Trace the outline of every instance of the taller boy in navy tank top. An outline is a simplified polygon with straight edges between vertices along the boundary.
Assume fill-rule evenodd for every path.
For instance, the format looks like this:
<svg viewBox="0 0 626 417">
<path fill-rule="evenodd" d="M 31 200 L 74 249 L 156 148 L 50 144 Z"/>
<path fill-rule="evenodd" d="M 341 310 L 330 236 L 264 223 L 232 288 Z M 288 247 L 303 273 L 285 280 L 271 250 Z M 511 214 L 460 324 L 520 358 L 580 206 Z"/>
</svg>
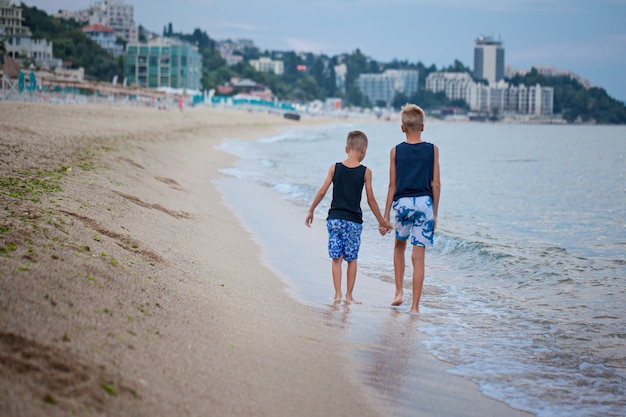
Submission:
<svg viewBox="0 0 626 417">
<path fill-rule="evenodd" d="M 421 135 L 424 129 L 424 111 L 414 104 L 406 104 L 401 111 L 402 129 L 407 139 L 390 150 L 390 178 L 384 216 L 385 220 L 389 221 L 392 207 L 395 211 L 394 226 L 396 231 L 394 249 L 394 273 L 396 288 L 395 296 L 392 305 L 399 306 L 403 301 L 403 286 L 405 266 L 405 255 L 407 240 L 410 238 L 413 249 L 411 258 L 413 266 L 413 294 L 411 312 L 418 312 L 425 271 L 425 247 L 433 245 L 440 194 L 440 177 L 437 146 L 422 140 Z"/>
<path fill-rule="evenodd" d="M 324 197 L 329 187 L 333 184 L 333 196 L 327 218 L 328 242 L 329 255 L 332 259 L 332 274 L 335 292 L 334 301 L 339 302 L 342 297 L 341 287 L 342 261 L 347 260 L 347 279 L 346 302 L 357 302 L 353 297 L 352 293 L 356 279 L 357 263 L 363 219 L 360 206 L 363 188 L 365 187 L 368 204 L 379 222 L 379 229 L 382 235 L 391 229 L 391 225 L 384 220 L 374 196 L 372 188 L 372 171 L 361 164 L 366 154 L 368 140 L 366 135 L 360 131 L 353 131 L 348 134 L 345 150 L 348 156 L 345 161 L 331 165 L 325 180 L 315 197 L 308 211 L 305 221 L 306 226 L 311 227 L 314 216 L 314 210 Z"/>
</svg>

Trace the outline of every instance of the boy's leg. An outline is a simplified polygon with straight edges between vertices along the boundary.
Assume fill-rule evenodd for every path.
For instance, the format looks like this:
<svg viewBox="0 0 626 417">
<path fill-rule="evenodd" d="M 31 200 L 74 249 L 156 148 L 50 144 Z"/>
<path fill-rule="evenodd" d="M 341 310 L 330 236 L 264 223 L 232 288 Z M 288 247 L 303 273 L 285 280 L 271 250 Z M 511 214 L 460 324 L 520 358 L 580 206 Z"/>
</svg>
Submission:
<svg viewBox="0 0 626 417">
<path fill-rule="evenodd" d="M 353 261 L 348 261 L 347 266 L 347 284 L 346 301 L 348 302 L 355 303 L 359 304 L 360 302 L 354 299 L 352 295 L 353 289 L 355 285 L 357 270 L 357 260 L 351 260 Z"/>
<path fill-rule="evenodd" d="M 346 221 L 345 224 L 345 247 L 344 258 L 347 262 L 347 281 L 346 302 L 354 302 L 359 303 L 353 299 L 352 294 L 356 280 L 358 254 L 360 247 L 362 229 L 362 225 L 356 222 Z"/>
<path fill-rule="evenodd" d="M 421 296 L 423 286 L 425 271 L 425 246 L 415 245 L 414 244 L 412 253 L 413 275 L 413 298 L 410 312 L 419 312 L 419 303 Z"/>
<path fill-rule="evenodd" d="M 345 239 L 343 236 L 343 221 L 336 219 L 327 219 L 328 241 L 328 251 L 329 255 L 332 260 L 332 275 L 335 292 L 334 299 L 336 303 L 342 299 L 341 287 L 342 263 L 344 257 L 344 243 Z"/>
<path fill-rule="evenodd" d="M 338 258 L 332 258 L 332 275 L 335 292 L 334 301 L 341 301 L 342 296 L 341 289 L 341 279 L 342 271 L 341 269 L 342 265 L 343 257 Z"/>
<path fill-rule="evenodd" d="M 405 260 L 406 240 L 398 240 L 396 237 L 394 247 L 394 274 L 396 289 L 394 300 L 392 302 L 391 306 L 398 306 L 402 304 L 403 300 L 403 282 L 405 267 Z"/>
</svg>

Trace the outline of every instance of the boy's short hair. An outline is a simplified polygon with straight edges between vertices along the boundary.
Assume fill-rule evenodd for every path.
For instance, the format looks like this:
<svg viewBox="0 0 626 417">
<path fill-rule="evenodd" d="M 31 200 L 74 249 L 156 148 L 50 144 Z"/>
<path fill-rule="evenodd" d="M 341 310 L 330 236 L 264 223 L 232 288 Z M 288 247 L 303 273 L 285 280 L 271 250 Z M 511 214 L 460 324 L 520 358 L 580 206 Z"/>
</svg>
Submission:
<svg viewBox="0 0 626 417">
<path fill-rule="evenodd" d="M 368 139 L 364 132 L 356 130 L 348 133 L 346 144 L 346 148 L 356 150 L 361 150 L 366 147 L 367 147 L 368 143 Z"/>
<path fill-rule="evenodd" d="M 410 104 L 408 103 L 403 106 L 401 110 L 401 114 L 402 126 L 407 130 L 420 130 L 424 122 L 425 115 L 423 109 L 415 104 Z"/>
</svg>

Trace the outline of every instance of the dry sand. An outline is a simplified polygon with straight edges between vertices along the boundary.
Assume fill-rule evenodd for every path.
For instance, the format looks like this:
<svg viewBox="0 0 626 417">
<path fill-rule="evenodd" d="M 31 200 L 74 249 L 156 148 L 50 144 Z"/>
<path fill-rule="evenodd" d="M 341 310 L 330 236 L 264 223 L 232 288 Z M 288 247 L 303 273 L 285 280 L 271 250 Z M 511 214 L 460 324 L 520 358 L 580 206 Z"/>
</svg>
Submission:
<svg viewBox="0 0 626 417">
<path fill-rule="evenodd" d="M 316 310 L 290 299 L 281 280 L 259 259 L 260 248 L 226 207 L 211 182 L 233 158 L 214 148 L 224 138 L 252 138 L 266 136 L 297 124 L 276 115 L 201 108 L 164 112 L 153 109 L 32 104 L 0 102 L 0 409 L 3 416 L 306 416 L 386 416 L 385 407 L 353 373 L 347 346 L 340 329 L 327 325 Z M 519 415 L 513 410 L 481 395 L 473 383 L 445 374 L 445 366 L 431 359 L 423 395 L 437 391 L 438 396 L 416 415 L 464 415 L 464 405 L 496 415 Z M 437 398 L 462 397 L 450 410 L 437 412 Z M 462 381 L 460 391 L 448 386 L 450 381 Z M 325 122 L 303 119 L 297 126 Z"/>
</svg>

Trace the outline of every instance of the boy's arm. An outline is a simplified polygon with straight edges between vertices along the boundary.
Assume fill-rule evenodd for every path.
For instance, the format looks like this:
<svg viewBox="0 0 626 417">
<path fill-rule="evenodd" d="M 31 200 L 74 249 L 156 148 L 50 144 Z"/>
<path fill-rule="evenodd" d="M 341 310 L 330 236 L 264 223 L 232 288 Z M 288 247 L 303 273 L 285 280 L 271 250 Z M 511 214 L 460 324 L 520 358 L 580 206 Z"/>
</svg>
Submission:
<svg viewBox="0 0 626 417">
<path fill-rule="evenodd" d="M 305 225 L 310 228 L 313 221 L 314 215 L 314 211 L 318 204 L 322 201 L 325 196 L 328 189 L 332 181 L 334 174 L 335 165 L 333 164 L 330 168 L 324 181 L 322 185 L 315 196 L 313 201 L 307 213 L 305 220 Z"/>
<path fill-rule="evenodd" d="M 395 147 L 393 147 L 390 152 L 390 168 L 389 181 L 388 192 L 385 207 L 384 218 L 388 223 L 390 219 L 391 208 L 393 201 L 393 197 L 395 193 L 396 187 L 396 180 L 395 157 Z"/>
<path fill-rule="evenodd" d="M 436 230 L 438 209 L 440 194 L 441 187 L 440 180 L 440 173 L 438 157 L 438 147 L 434 144 L 434 156 L 433 179 L 432 183 L 433 199 L 433 211 L 435 222 L 435 228 Z"/>
<path fill-rule="evenodd" d="M 386 224 L 376 200 L 373 192 L 372 181 L 372 171 L 368 168 L 366 168 L 365 177 L 365 185 L 367 201 L 370 208 L 381 226 Z"/>
</svg>

